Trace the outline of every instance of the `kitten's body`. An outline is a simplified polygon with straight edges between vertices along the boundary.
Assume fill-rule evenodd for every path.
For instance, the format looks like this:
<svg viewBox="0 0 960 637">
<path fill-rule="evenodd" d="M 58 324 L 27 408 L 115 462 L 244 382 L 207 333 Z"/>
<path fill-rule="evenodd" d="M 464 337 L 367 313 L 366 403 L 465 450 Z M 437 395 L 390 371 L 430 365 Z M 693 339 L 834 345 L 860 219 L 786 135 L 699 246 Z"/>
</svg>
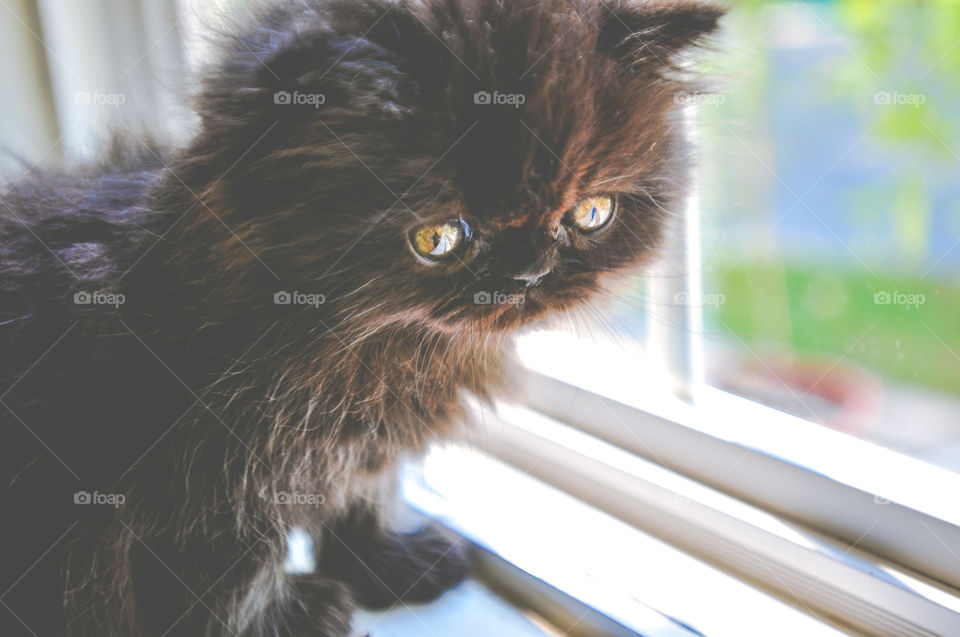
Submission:
<svg viewBox="0 0 960 637">
<path fill-rule="evenodd" d="M 232 583 L 256 578 L 264 560 L 278 570 L 284 557 L 283 535 L 297 524 L 322 539 L 353 504 L 376 498 L 381 475 L 399 454 L 420 452 L 429 440 L 446 432 L 461 389 L 484 392 L 496 359 L 485 354 L 498 344 L 456 343 L 454 337 L 428 334 L 400 326 L 384 326 L 375 340 L 327 330 L 338 319 L 319 308 L 273 305 L 275 285 L 263 276 L 261 298 L 225 299 L 189 274 L 206 269 L 192 262 L 172 267 L 172 245 L 184 241 L 175 228 L 156 244 L 177 216 L 138 209 L 149 199 L 150 182 L 164 177 L 148 170 L 79 180 L 78 190 L 69 190 L 68 177 L 47 176 L 4 201 L 15 211 L 19 194 L 50 202 L 58 213 L 49 219 L 3 219 L 3 280 L 5 303 L 0 338 L 3 356 L 4 415 L 1 461 L 5 511 L 16 512 L 4 521 L 2 573 L 13 583 L 49 546 L 55 549 L 10 591 L 30 595 L 22 606 L 38 613 L 24 620 L 38 635 L 56 634 L 65 589 L 81 611 L 98 610 L 92 634 L 135 634 L 124 605 L 131 571 L 142 570 L 139 597 L 144 606 L 170 604 L 169 611 L 156 611 L 171 623 L 226 571 Z M 200 635 L 214 619 L 197 603 L 195 623 L 185 617 L 172 634 Z M 74 304 L 75 293 L 124 294 L 121 307 Z M 124 495 L 123 507 L 75 504 L 77 492 Z M 119 214 L 110 219 L 96 185 L 106 183 Z M 84 599 L 93 592 L 116 591 L 108 608 L 96 609 L 102 600 Z M 209 595 L 206 607 L 224 609 L 235 601 Z M 283 494 L 310 496 L 305 507 L 282 501 Z M 98 210 L 90 215 L 77 202 L 96 195 Z M 216 611 L 233 633 L 242 631 L 223 609 Z M 386 604 L 407 590 L 386 584 Z M 71 549 L 66 576 L 61 575 L 66 547 Z M 188 569 L 172 577 L 166 564 Z M 119 276 L 142 257 L 142 261 L 116 285 Z M 451 566 L 459 571 L 463 565 L 454 551 Z M 210 237 L 197 245 L 214 245 L 219 239 Z M 234 562 L 250 557 L 247 569 Z"/>
<path fill-rule="evenodd" d="M 718 11 L 690 2 L 614 6 L 581 1 L 573 14 L 565 2 L 311 2 L 272 12 L 234 41 L 208 82 L 200 107 L 202 129 L 190 147 L 174 154 L 147 147 L 112 158 L 103 168 L 66 174 L 34 172 L 0 199 L 0 495 L 4 516 L 0 540 L 0 633 L 51 635 L 346 634 L 352 599 L 371 606 L 429 599 L 464 576 L 463 555 L 431 531 L 403 537 L 383 530 L 372 494 L 399 456 L 418 453 L 456 421 L 462 391 L 485 396 L 499 384 L 500 352 L 508 330 L 579 302 L 602 274 L 636 266 L 655 246 L 663 213 L 682 191 L 682 144 L 671 127 L 673 96 L 684 87 L 667 60 L 716 24 Z M 470 217 L 477 235 L 457 260 L 431 267 L 418 261 L 406 244 L 408 229 L 422 218 Z M 623 236 L 577 237 L 558 227 L 565 210 L 598 183 L 620 199 Z M 312 576 L 283 574 L 284 538 L 293 525 L 307 528 L 317 541 L 318 569 Z M 523 294 L 524 306 L 478 307 L 471 300 L 480 290 Z M 481 90 L 524 94 L 524 108 L 477 104 L 472 95 Z M 323 93 L 324 107 L 276 103 L 278 91 Z M 74 503 L 78 492 L 123 495 L 123 505 Z M 317 306 L 274 303 L 281 290 L 324 298 Z M 124 302 L 118 306 L 74 303 L 83 291 Z M 560 245 L 541 237 L 540 224 L 552 224 Z"/>
</svg>

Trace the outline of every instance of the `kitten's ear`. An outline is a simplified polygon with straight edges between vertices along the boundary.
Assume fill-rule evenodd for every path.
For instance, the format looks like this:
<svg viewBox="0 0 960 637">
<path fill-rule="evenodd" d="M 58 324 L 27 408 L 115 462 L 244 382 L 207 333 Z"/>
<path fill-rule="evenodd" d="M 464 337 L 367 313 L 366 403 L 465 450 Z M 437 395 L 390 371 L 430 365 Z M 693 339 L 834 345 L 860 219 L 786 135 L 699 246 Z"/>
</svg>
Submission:
<svg viewBox="0 0 960 637">
<path fill-rule="evenodd" d="M 319 33 L 313 38 L 306 39 L 310 46 L 280 46 L 269 65 L 281 77 L 299 70 L 299 79 L 309 81 L 312 76 L 332 78 L 339 69 L 352 65 L 392 64 L 406 72 L 421 88 L 442 77 L 442 67 L 448 53 L 443 44 L 411 13 L 398 10 L 382 3 L 359 2 L 342 16 L 343 23 L 337 25 L 337 29 Z M 380 71 L 388 72 L 385 65 Z"/>
<path fill-rule="evenodd" d="M 716 4 L 694 0 L 613 0 L 602 4 L 601 28 L 598 38 L 598 49 L 613 56 L 627 64 L 656 60 L 667 66 L 678 52 L 696 45 L 706 36 L 716 31 L 725 10 Z"/>
<path fill-rule="evenodd" d="M 431 94 L 442 89 L 446 75 L 445 69 L 449 61 L 450 51 L 426 25 L 423 19 L 416 18 L 411 12 L 395 11 L 373 28 L 368 36 L 397 55 L 405 72 L 414 80 L 423 92 Z"/>
<path fill-rule="evenodd" d="M 414 62 L 435 57 L 442 46 L 427 28 L 409 12 L 399 10 L 392 0 L 341 0 L 329 2 L 329 15 L 308 11 L 281 14 L 244 40 L 238 40 L 235 48 L 242 57 L 255 57 L 255 69 L 260 77 L 268 76 L 275 81 L 309 81 L 312 76 L 327 76 L 344 66 L 395 62 L 390 55 Z"/>
</svg>

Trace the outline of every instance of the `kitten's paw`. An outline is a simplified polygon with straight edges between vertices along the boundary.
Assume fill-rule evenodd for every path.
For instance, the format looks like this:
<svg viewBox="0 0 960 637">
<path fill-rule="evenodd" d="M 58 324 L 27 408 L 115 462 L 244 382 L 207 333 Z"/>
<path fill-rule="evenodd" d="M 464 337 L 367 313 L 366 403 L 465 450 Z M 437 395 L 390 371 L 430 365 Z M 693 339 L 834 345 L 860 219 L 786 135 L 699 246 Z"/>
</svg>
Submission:
<svg viewBox="0 0 960 637">
<path fill-rule="evenodd" d="M 450 537 L 435 526 L 429 526 L 423 530 L 410 534 L 383 534 L 373 538 L 359 538 L 355 536 L 348 542 L 340 541 L 341 548 L 348 549 L 329 555 L 329 564 L 340 578 L 350 585 L 357 600 L 362 606 L 373 609 L 387 608 L 400 603 L 423 603 L 431 601 L 466 578 L 469 572 L 469 560 L 465 540 Z"/>
<path fill-rule="evenodd" d="M 240 632 L 241 637 L 274 637 L 281 635 L 292 637 L 347 637 L 350 633 L 354 604 L 349 587 L 338 581 L 313 575 L 296 575 L 290 577 L 289 588 L 286 594 L 273 600 L 262 608 L 257 619 Z"/>
<path fill-rule="evenodd" d="M 397 585 L 407 586 L 402 598 L 405 602 L 420 603 L 431 601 L 447 590 L 461 583 L 469 575 L 469 559 L 466 542 L 459 538 L 452 538 L 440 531 L 437 527 L 431 526 L 417 533 L 401 536 L 400 545 L 404 548 L 409 569 L 401 572 L 402 576 L 397 578 Z"/>
</svg>

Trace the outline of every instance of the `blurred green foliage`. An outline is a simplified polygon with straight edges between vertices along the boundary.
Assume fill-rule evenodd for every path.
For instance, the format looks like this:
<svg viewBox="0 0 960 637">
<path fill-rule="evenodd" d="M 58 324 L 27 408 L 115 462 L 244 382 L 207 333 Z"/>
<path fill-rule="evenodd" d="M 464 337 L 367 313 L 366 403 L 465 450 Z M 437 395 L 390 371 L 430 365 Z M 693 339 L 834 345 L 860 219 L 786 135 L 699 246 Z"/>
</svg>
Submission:
<svg viewBox="0 0 960 637">
<path fill-rule="evenodd" d="M 960 394 L 960 347 L 960 282 L 951 284 L 893 275 L 875 276 L 869 273 L 823 266 L 782 265 L 762 262 L 718 263 L 712 264 L 720 274 L 718 285 L 726 300 L 710 317 L 714 329 L 730 330 L 745 341 L 799 354 L 843 356 L 880 372 L 888 378 Z M 890 293 L 890 304 L 883 296 Z"/>
<path fill-rule="evenodd" d="M 886 109 L 881 113 L 877 132 L 894 142 L 917 141 L 926 144 L 934 152 L 953 155 L 950 145 L 960 132 L 960 120 L 957 116 L 960 80 L 960 3 L 956 0 L 839 0 L 838 16 L 853 37 L 856 54 L 867 68 L 886 80 L 898 85 L 890 88 L 904 92 L 923 94 L 927 100 L 917 108 Z M 844 79 L 853 81 L 859 74 L 855 68 L 844 74 Z M 866 77 L 863 82 L 877 81 L 877 77 Z"/>
<path fill-rule="evenodd" d="M 863 98 L 880 90 L 923 95 L 926 101 L 915 108 L 883 109 L 875 133 L 895 143 L 913 142 L 925 145 L 927 150 L 957 158 L 950 144 L 960 137 L 960 7 L 960 0 L 834 0 L 825 2 L 806 2 L 812 5 L 826 5 L 833 8 L 838 28 L 846 36 L 846 44 L 852 55 L 845 67 L 837 69 L 837 92 L 855 100 L 865 108 L 870 106 Z M 781 0 L 745 0 L 736 11 L 761 11 L 764 5 L 785 3 Z"/>
<path fill-rule="evenodd" d="M 839 0 L 803 3 L 816 27 L 842 36 L 841 54 L 816 71 L 822 75 L 823 102 L 838 101 L 854 109 L 870 137 L 903 158 L 901 170 L 885 179 L 837 193 L 836 213 L 865 229 L 887 228 L 894 250 L 873 265 L 877 272 L 842 257 L 801 260 L 781 255 L 775 233 L 760 233 L 781 211 L 772 208 L 777 179 L 768 172 L 776 169 L 768 113 L 771 67 L 767 45 L 774 32 L 771 5 L 796 6 L 781 0 L 738 0 L 730 17 L 733 47 L 721 49 L 716 62 L 735 79 L 735 90 L 728 93 L 726 109 L 700 109 L 706 123 L 705 143 L 715 153 L 704 176 L 708 191 L 721 197 L 707 206 L 707 215 L 722 227 L 724 218 L 755 216 L 757 237 L 748 237 L 745 245 L 762 244 L 762 249 L 732 254 L 707 246 L 708 287 L 726 296 L 726 304 L 707 313 L 712 328 L 733 333 L 735 341 L 813 356 L 849 357 L 889 378 L 960 394 L 960 281 L 928 276 L 927 269 L 938 256 L 928 254 L 934 212 L 927 171 L 933 165 L 948 173 L 960 165 L 960 0 Z M 892 108 L 878 107 L 873 97 L 880 91 L 923 96 L 923 104 Z M 717 149 L 728 147 L 771 168 L 752 172 L 742 167 L 743 161 L 718 161 Z M 885 291 L 922 296 L 923 305 L 876 304 L 874 294 Z M 947 211 L 958 220 L 945 230 L 960 238 L 960 201 Z"/>
</svg>

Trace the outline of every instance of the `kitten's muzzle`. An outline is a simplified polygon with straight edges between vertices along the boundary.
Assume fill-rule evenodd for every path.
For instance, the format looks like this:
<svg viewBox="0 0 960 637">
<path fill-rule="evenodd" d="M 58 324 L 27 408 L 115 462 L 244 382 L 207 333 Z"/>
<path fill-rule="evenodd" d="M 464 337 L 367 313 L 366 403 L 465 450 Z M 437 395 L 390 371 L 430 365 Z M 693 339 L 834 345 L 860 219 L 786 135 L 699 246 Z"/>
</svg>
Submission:
<svg viewBox="0 0 960 637">
<path fill-rule="evenodd" d="M 553 270 L 552 265 L 544 260 L 543 262 L 537 263 L 524 272 L 512 276 L 513 279 L 523 284 L 527 287 L 531 287 L 537 284 Z"/>
</svg>

